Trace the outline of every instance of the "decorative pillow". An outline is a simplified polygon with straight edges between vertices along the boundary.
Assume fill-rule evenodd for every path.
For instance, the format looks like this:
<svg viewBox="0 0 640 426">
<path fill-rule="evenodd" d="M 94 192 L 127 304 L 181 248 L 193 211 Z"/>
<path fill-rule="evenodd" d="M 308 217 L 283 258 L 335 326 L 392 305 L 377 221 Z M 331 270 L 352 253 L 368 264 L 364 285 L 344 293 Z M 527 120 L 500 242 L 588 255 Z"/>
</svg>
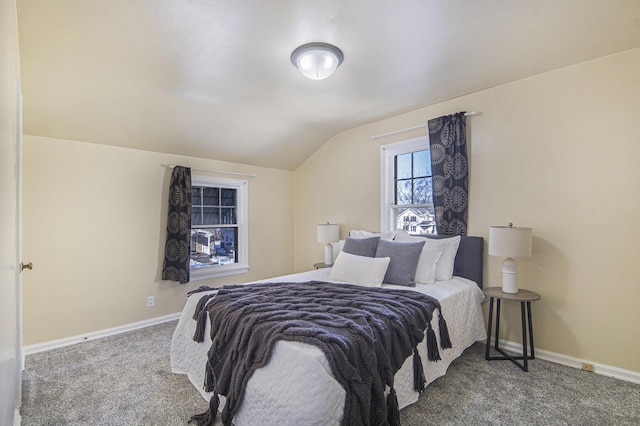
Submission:
<svg viewBox="0 0 640 426">
<path fill-rule="evenodd" d="M 383 240 L 393 240 L 395 235 L 396 231 L 387 232 L 381 233 L 373 233 L 368 231 L 360 230 L 351 230 L 348 235 L 353 238 L 370 238 L 375 236 L 379 236 Z"/>
<path fill-rule="evenodd" d="M 339 281 L 366 286 L 377 287 L 381 287 L 384 278 L 390 261 L 389 257 L 381 258 L 375 258 L 355 255 L 342 251 L 338 256 L 331 270 L 329 278 L 331 280 Z"/>
<path fill-rule="evenodd" d="M 445 280 L 449 280 L 453 277 L 454 265 L 456 256 L 460 242 L 461 237 L 459 235 L 451 238 L 434 239 L 428 238 L 431 241 L 444 241 L 445 243 L 442 254 L 439 259 L 436 265 L 436 281 Z"/>
<path fill-rule="evenodd" d="M 435 273 L 434 277 L 435 281 L 448 280 L 452 279 L 456 254 L 460 243 L 460 236 L 445 238 L 435 238 L 416 236 L 412 236 L 400 229 L 396 234 L 395 241 L 426 241 L 425 248 L 423 251 L 427 250 L 431 257 L 421 258 L 421 262 L 424 261 L 428 263 L 417 266 L 421 272 L 427 271 L 427 275 L 421 275 L 420 279 L 426 279 L 427 281 L 420 281 L 416 276 L 416 282 L 423 283 L 430 283 L 434 280 L 428 281 L 430 270 L 433 260 L 433 255 L 438 256 L 435 261 Z M 442 254 L 437 255 L 437 251 Z"/>
<path fill-rule="evenodd" d="M 355 238 L 347 237 L 344 244 L 342 251 L 359 256 L 374 257 L 376 256 L 376 250 L 381 237 L 377 236 L 376 237 L 366 238 Z"/>
<path fill-rule="evenodd" d="M 436 278 L 436 273 L 437 263 L 442 254 L 444 246 L 444 243 L 439 243 L 440 240 L 427 239 L 422 237 L 412 236 L 403 231 L 396 234 L 396 241 L 413 242 L 418 242 L 422 241 L 425 243 L 420 256 L 417 267 L 415 277 L 415 282 L 421 284 L 430 284 L 434 282 Z"/>
<path fill-rule="evenodd" d="M 425 241 L 417 242 L 400 242 L 380 240 L 376 252 L 376 257 L 390 257 L 390 262 L 384 278 L 384 283 L 406 286 L 415 286 L 415 276 L 418 263 Z"/>
</svg>

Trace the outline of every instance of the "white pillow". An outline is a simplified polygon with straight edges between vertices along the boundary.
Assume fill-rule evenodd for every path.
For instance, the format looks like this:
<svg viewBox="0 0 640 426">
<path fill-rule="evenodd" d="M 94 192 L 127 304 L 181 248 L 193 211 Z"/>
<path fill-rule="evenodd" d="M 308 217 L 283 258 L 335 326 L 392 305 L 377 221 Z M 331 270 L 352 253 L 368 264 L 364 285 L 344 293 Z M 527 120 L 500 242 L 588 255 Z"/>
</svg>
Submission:
<svg viewBox="0 0 640 426">
<path fill-rule="evenodd" d="M 436 277 L 436 273 L 437 263 L 443 251 L 444 243 L 438 243 L 439 240 L 434 240 L 421 237 L 412 236 L 403 231 L 399 231 L 394 240 L 404 242 L 424 241 L 425 243 L 422 249 L 416 270 L 415 277 L 415 282 L 419 284 L 430 284 L 434 282 Z"/>
<path fill-rule="evenodd" d="M 416 283 L 431 283 L 434 281 L 450 280 L 453 275 L 454 263 L 460 241 L 460 236 L 448 238 L 435 239 L 431 238 L 412 236 L 402 230 L 398 230 L 395 237 L 396 241 L 422 241 L 426 240 L 420 259 L 416 273 Z M 431 277 L 431 268 L 435 263 L 435 276 L 429 281 Z M 422 272 L 421 276 L 418 272 Z"/>
<path fill-rule="evenodd" d="M 377 236 L 380 236 L 382 240 L 386 240 L 390 241 L 394 239 L 396 231 L 387 232 L 381 233 L 373 233 L 368 231 L 360 230 L 351 230 L 348 235 L 353 238 L 369 238 Z"/>
<path fill-rule="evenodd" d="M 444 241 L 445 245 L 442 254 L 439 259 L 436 266 L 436 281 L 445 280 L 450 280 L 453 276 L 454 265 L 456 256 L 460 242 L 461 236 L 455 236 L 455 237 L 440 239 L 435 241 Z"/>
<path fill-rule="evenodd" d="M 381 287 L 384 278 L 390 261 L 390 257 L 374 258 L 354 255 L 346 252 L 340 252 L 331 270 L 329 279 L 332 280 L 373 287 Z"/>
</svg>

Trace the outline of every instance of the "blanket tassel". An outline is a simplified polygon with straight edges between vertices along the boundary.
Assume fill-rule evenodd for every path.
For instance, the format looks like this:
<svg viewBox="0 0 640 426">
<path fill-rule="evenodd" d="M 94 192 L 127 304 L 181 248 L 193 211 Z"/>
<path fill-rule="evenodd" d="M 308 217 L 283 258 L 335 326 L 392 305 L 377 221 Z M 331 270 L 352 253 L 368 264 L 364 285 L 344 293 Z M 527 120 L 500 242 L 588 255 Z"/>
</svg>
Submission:
<svg viewBox="0 0 640 426">
<path fill-rule="evenodd" d="M 198 426 L 214 426 L 219 405 L 219 399 L 216 393 L 214 393 L 211 398 L 209 404 L 209 408 L 206 412 L 192 416 L 188 423 L 194 422 Z"/>
<path fill-rule="evenodd" d="M 414 384 L 414 390 L 418 392 L 422 392 L 426 387 L 426 379 L 424 373 L 422 361 L 417 348 L 414 348 L 413 357 Z"/>
<path fill-rule="evenodd" d="M 215 377 L 214 376 L 213 369 L 209 361 L 207 361 L 205 371 L 204 390 L 207 392 L 212 392 L 214 388 Z"/>
<path fill-rule="evenodd" d="M 438 349 L 438 345 L 436 336 L 434 331 L 430 323 L 429 324 L 426 332 L 428 360 L 433 361 L 437 361 L 441 360 Z"/>
<path fill-rule="evenodd" d="M 199 300 L 196 305 L 192 319 L 197 320 L 198 316 L 201 311 L 205 306 L 209 300 L 213 295 L 203 295 Z"/>
<path fill-rule="evenodd" d="M 193 338 L 195 342 L 201 343 L 204 341 L 204 337 L 206 328 L 206 324 L 208 313 L 206 309 L 202 309 L 201 311 L 197 313 L 197 323 L 195 332 Z"/>
<path fill-rule="evenodd" d="M 439 313 L 439 326 L 440 344 L 440 348 L 445 349 L 452 348 L 452 343 L 451 343 L 447 325 L 443 315 L 441 311 Z"/>
<path fill-rule="evenodd" d="M 400 422 L 399 409 L 397 397 L 394 389 L 391 386 L 389 393 L 387 397 L 387 420 L 389 426 L 400 426 Z"/>
</svg>

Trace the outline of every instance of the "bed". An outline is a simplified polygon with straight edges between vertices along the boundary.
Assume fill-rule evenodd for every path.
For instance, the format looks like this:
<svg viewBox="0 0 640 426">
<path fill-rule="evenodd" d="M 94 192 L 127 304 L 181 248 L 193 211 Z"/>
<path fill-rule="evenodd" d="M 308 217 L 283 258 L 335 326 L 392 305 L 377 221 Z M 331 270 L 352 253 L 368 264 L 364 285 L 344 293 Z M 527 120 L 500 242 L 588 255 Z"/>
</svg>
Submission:
<svg viewBox="0 0 640 426">
<path fill-rule="evenodd" d="M 345 391 L 335 378 L 325 355 L 318 347 L 304 343 L 292 341 L 278 341 L 274 346 L 270 360 L 266 366 L 255 371 L 247 383 L 242 404 L 233 418 L 234 425 L 338 425 L 342 423 L 345 395 Z M 441 360 L 437 362 L 423 362 L 424 376 L 427 384 L 444 375 L 452 361 L 461 355 L 464 350 L 475 342 L 487 338 L 480 305 L 484 297 L 482 291 L 483 239 L 479 237 L 462 237 L 458 244 L 453 267 L 453 276 L 447 280 L 438 280 L 430 284 L 418 284 L 411 288 L 383 283 L 382 288 L 400 289 L 430 295 L 439 301 L 446 317 L 452 348 L 440 351 Z M 204 330 L 205 341 L 199 344 L 192 339 L 197 326 L 192 316 L 202 295 L 215 294 L 216 289 L 189 297 L 183 310 L 172 339 L 171 350 L 171 364 L 172 372 L 186 375 L 207 402 L 211 399 L 211 393 L 205 392 L 203 388 L 208 351 L 211 344 L 209 322 Z M 394 386 L 399 409 L 403 408 L 417 401 L 420 394 L 414 390 L 414 376 L 412 358 L 408 357 L 394 377 Z M 266 284 L 280 282 L 307 282 L 311 281 L 344 282 L 332 279 L 332 270 L 328 268 L 259 281 L 252 284 Z M 423 360 L 427 360 L 426 345 L 419 344 L 417 348 Z M 432 328 L 437 329 L 439 319 L 434 315 Z M 226 401 L 220 396 L 220 409 Z"/>
</svg>

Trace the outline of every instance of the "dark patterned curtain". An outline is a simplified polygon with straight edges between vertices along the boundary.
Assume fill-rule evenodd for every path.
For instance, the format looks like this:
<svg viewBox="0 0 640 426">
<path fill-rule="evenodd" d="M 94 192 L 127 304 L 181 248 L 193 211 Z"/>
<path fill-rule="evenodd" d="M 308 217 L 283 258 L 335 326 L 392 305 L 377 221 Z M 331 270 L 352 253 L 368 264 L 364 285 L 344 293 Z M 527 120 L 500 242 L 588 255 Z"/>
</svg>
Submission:
<svg viewBox="0 0 640 426">
<path fill-rule="evenodd" d="M 191 209 L 191 168 L 176 166 L 173 170 L 169 190 L 169 207 L 167 225 L 167 235 L 165 247 L 162 275 L 163 280 L 177 281 L 183 284 L 190 281 L 190 265 Z"/>
<path fill-rule="evenodd" d="M 433 201 L 435 210 L 437 235 L 467 235 L 468 189 L 468 162 L 466 146 L 466 124 L 464 111 L 452 115 L 440 117 L 428 121 L 432 168 L 433 194 Z"/>
</svg>

